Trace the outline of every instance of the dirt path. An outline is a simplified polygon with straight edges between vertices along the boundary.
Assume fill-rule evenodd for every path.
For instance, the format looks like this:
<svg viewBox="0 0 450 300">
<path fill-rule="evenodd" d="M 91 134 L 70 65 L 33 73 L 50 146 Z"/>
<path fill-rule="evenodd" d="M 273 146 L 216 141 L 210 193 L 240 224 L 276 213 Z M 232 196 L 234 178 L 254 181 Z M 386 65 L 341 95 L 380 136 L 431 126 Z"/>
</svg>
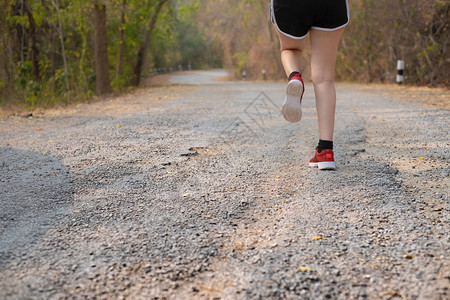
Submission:
<svg viewBox="0 0 450 300">
<path fill-rule="evenodd" d="M 0 299 L 7 299 L 121 298 L 138 299 L 450 299 L 449 136 L 449 110 L 406 100 L 393 89 L 382 90 L 361 85 L 339 84 L 335 148 L 338 170 L 329 173 L 306 167 L 318 138 L 312 86 L 308 85 L 304 100 L 304 117 L 298 125 L 287 124 L 279 114 L 284 87 L 282 83 L 217 82 L 211 80 L 222 73 L 194 73 L 171 79 L 175 83 L 202 81 L 202 85 L 160 86 L 101 103 L 79 105 L 68 111 L 53 110 L 32 118 L 9 117 L 0 120 Z"/>
</svg>

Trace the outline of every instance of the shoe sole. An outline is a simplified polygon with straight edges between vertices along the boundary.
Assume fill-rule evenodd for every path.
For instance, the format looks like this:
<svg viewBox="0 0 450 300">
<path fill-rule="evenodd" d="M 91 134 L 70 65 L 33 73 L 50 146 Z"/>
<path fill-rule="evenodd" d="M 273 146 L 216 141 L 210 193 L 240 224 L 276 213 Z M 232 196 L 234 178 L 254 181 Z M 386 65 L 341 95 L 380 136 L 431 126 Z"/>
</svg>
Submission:
<svg viewBox="0 0 450 300">
<path fill-rule="evenodd" d="M 335 170 L 336 168 L 335 162 L 321 162 L 317 163 L 309 163 L 309 166 L 312 167 L 318 167 L 320 171 L 321 170 Z"/>
<path fill-rule="evenodd" d="M 301 104 L 301 100 L 303 93 L 303 83 L 299 80 L 291 80 L 288 84 L 286 90 L 286 94 L 284 102 L 282 108 L 282 112 L 283 116 L 288 122 L 295 123 L 301 120 L 302 115 Z"/>
</svg>

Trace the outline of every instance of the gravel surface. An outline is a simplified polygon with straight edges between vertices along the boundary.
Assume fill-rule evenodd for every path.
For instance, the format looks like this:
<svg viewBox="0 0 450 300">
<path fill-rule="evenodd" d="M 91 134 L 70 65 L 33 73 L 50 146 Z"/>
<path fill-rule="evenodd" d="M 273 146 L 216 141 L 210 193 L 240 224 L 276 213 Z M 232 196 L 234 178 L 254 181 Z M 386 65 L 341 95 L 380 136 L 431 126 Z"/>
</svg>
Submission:
<svg viewBox="0 0 450 300">
<path fill-rule="evenodd" d="M 175 86 L 154 87 L 103 102 L 79 105 L 68 110 L 55 110 L 31 117 L 7 117 L 0 120 L 0 299 L 360 299 L 450 299 L 449 134 L 449 110 L 396 99 L 396 95 L 354 84 L 338 84 L 338 105 L 335 144 L 337 171 L 320 171 L 306 166 L 318 140 L 313 88 L 307 83 L 302 122 L 295 124 L 286 123 L 280 113 L 285 83 L 218 82 L 210 80 L 223 75 L 221 71 L 178 75 L 170 80 Z M 200 81 L 202 85 L 178 85 Z"/>
</svg>

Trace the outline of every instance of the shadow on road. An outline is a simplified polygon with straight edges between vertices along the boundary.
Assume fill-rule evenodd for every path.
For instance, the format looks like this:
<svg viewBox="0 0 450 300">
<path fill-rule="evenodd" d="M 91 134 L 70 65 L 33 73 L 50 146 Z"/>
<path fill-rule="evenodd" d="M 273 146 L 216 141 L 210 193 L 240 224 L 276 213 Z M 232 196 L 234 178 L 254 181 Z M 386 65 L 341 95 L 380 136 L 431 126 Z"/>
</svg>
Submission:
<svg viewBox="0 0 450 300">
<path fill-rule="evenodd" d="M 19 252 L 27 249 L 40 239 L 60 219 L 66 217 L 72 203 L 72 180 L 68 170 L 63 164 L 60 158 L 49 154 L 42 154 L 24 150 L 9 148 L 0 148 L 0 268 L 5 267 L 11 256 L 15 256 Z"/>
</svg>

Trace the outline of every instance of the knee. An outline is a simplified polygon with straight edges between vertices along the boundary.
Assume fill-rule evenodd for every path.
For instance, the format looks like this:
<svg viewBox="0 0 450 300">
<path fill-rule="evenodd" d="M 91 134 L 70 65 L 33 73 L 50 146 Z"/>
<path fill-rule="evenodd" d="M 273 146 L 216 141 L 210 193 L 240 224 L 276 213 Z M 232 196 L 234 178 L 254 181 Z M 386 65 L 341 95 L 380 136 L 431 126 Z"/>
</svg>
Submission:
<svg viewBox="0 0 450 300">
<path fill-rule="evenodd" d="M 334 83 L 334 74 L 330 74 L 325 72 L 313 72 L 311 78 L 314 85 L 333 85 Z"/>
</svg>

